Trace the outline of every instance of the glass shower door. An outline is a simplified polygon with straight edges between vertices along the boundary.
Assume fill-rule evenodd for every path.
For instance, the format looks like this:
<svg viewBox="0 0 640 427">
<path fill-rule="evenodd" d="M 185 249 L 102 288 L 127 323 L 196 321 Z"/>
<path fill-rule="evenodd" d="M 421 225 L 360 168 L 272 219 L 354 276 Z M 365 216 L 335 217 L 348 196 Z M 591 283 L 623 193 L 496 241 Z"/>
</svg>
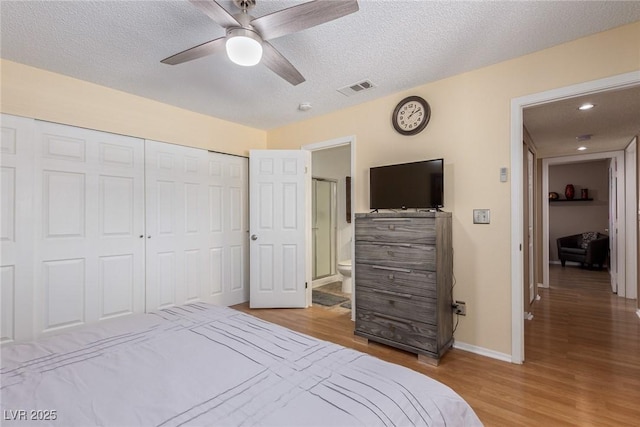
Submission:
<svg viewBox="0 0 640 427">
<path fill-rule="evenodd" d="M 313 246 L 313 279 L 318 279 L 336 274 L 335 247 L 336 194 L 336 182 L 315 178 L 313 180 L 313 216 L 313 228 L 312 232 Z"/>
</svg>

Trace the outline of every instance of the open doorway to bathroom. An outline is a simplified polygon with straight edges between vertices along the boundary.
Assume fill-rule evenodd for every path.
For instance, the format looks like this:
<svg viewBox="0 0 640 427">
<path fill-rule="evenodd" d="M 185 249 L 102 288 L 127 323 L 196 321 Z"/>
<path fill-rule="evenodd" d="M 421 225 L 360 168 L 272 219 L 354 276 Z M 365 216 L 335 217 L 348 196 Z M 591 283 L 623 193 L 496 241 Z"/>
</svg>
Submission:
<svg viewBox="0 0 640 427">
<path fill-rule="evenodd" d="M 352 284 L 350 263 L 353 251 L 352 225 L 351 220 L 352 204 L 351 197 L 352 179 L 352 138 L 345 138 L 306 146 L 302 148 L 311 151 L 312 163 L 312 215 L 311 232 L 313 304 L 334 310 L 351 311 Z"/>
</svg>

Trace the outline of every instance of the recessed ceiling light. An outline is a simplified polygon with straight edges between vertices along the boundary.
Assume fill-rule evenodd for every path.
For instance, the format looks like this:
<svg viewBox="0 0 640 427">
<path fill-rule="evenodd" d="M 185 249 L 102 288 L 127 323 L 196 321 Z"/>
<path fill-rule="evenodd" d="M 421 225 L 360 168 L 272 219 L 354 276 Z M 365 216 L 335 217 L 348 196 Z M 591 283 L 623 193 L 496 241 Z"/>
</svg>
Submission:
<svg viewBox="0 0 640 427">
<path fill-rule="evenodd" d="M 577 109 L 582 110 L 587 110 L 591 109 L 595 107 L 595 105 L 591 103 L 584 103 Z"/>
<path fill-rule="evenodd" d="M 307 102 L 303 102 L 299 104 L 298 109 L 299 111 L 303 111 L 304 112 L 309 111 L 312 107 L 311 103 Z"/>
<path fill-rule="evenodd" d="M 576 149 L 579 151 L 583 151 L 587 149 L 587 147 L 583 146 L 581 146 Z"/>
</svg>

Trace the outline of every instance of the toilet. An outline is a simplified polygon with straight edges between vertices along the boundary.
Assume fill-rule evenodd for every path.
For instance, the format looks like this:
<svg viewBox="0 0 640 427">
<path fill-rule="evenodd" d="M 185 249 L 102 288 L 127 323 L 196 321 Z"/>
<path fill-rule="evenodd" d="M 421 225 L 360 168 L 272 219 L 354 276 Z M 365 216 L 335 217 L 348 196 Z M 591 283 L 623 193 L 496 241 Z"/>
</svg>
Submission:
<svg viewBox="0 0 640 427">
<path fill-rule="evenodd" d="M 344 260 L 339 262 L 337 266 L 337 270 L 342 276 L 342 292 L 347 293 L 352 293 L 352 281 L 351 277 L 352 269 L 352 264 L 350 259 L 348 260 Z"/>
</svg>

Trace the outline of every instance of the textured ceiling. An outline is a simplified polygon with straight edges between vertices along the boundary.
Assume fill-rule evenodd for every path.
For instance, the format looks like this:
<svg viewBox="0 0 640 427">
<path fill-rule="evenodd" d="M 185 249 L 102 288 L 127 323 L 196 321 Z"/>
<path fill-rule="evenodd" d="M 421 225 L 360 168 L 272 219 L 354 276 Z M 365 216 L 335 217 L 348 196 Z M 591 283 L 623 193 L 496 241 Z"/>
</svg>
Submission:
<svg viewBox="0 0 640 427">
<path fill-rule="evenodd" d="M 625 148 L 634 136 L 640 134 L 640 85 L 629 88 L 590 94 L 525 109 L 523 113 L 523 121 L 535 144 L 539 157 L 553 157 L 621 150 Z M 577 108 L 587 102 L 596 105 L 593 109 L 582 111 Z M 581 141 L 576 138 L 590 134 L 590 139 Z M 587 147 L 586 151 L 576 151 L 579 146 Z"/>
<path fill-rule="evenodd" d="M 628 23 L 640 20 L 640 2 L 564 2 L 521 1 L 493 2 L 379 1 L 361 0 L 359 12 L 320 26 L 271 41 L 299 70 L 308 80 L 295 88 L 262 65 L 246 68 L 232 64 L 223 53 L 175 66 L 160 64 L 161 59 L 201 43 L 224 35 L 224 30 L 187 1 L 2 1 L 1 5 L 1 58 L 67 75 L 252 127 L 269 129 L 340 109 L 470 70 L 495 63 Z M 303 2 L 259 0 L 251 14 L 257 17 Z M 364 79 L 370 79 L 377 88 L 348 98 L 336 90 Z M 314 107 L 304 114 L 297 109 L 300 102 L 310 102 Z M 228 11 L 237 11 L 230 1 L 220 1 Z"/>
</svg>

